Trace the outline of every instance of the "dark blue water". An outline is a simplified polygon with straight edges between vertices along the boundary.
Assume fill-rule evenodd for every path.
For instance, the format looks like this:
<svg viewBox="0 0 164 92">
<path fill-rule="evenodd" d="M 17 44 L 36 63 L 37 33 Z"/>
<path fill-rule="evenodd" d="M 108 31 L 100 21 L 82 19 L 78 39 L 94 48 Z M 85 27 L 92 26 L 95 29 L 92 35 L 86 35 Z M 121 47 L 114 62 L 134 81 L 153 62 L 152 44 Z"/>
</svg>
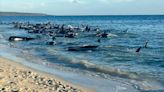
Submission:
<svg viewBox="0 0 164 92">
<path fill-rule="evenodd" d="M 34 59 L 38 58 L 44 61 L 53 63 L 61 67 L 69 68 L 73 71 L 74 69 L 82 70 L 93 71 L 91 72 L 101 73 L 113 76 L 117 76 L 123 78 L 139 80 L 154 80 L 161 81 L 163 84 L 164 78 L 164 16 L 159 16 L 55 16 L 33 17 L 22 17 L 18 16 L 14 17 L 10 17 L 0 16 L 0 22 L 6 23 L 17 22 L 45 23 L 49 22 L 53 23 L 71 25 L 78 26 L 82 24 L 89 25 L 94 28 L 98 26 L 102 31 L 106 31 L 110 33 L 109 37 L 101 39 L 101 43 L 97 43 L 97 37 L 93 36 L 93 32 L 81 33 L 79 32 L 78 38 L 66 38 L 60 37 L 55 40 L 60 44 L 54 46 L 50 46 L 46 45 L 46 41 L 50 39 L 48 36 L 42 36 L 33 34 L 29 34 L 23 30 L 14 29 L 12 24 L 6 24 L 0 25 L 1 44 L 10 45 L 12 44 L 12 47 L 22 50 L 23 53 L 19 56 L 30 59 L 33 57 Z M 66 50 L 67 47 L 72 46 L 82 45 L 85 44 L 92 44 L 100 46 L 96 51 L 87 51 L 71 52 Z M 43 39 L 26 42 L 11 43 L 7 41 L 8 37 L 13 35 L 21 36 L 19 35 L 27 36 L 36 37 L 40 37 Z M 140 52 L 138 53 L 135 52 L 138 47 L 143 46 L 146 40 L 148 40 L 148 48 L 142 48 Z M 128 32 L 124 32 L 125 29 Z M 37 62 L 42 62 L 41 60 Z"/>
</svg>

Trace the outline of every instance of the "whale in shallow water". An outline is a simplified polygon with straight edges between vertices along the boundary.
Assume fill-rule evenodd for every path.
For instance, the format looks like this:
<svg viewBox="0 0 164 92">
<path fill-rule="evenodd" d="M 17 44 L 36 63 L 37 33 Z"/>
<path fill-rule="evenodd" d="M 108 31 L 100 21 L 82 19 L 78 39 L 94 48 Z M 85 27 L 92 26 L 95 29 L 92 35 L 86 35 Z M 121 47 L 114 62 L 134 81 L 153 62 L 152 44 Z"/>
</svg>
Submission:
<svg viewBox="0 0 164 92">
<path fill-rule="evenodd" d="M 99 37 L 103 38 L 107 38 L 108 37 L 108 33 L 105 32 L 101 33 L 98 32 L 96 36 Z"/>
<path fill-rule="evenodd" d="M 91 51 L 95 50 L 98 46 L 92 45 L 82 45 L 84 46 L 80 46 L 68 47 L 68 49 L 66 50 L 71 51 L 87 51 L 91 50 Z"/>
<path fill-rule="evenodd" d="M 148 41 L 146 41 L 144 45 L 144 47 L 142 47 L 140 46 L 136 51 L 136 52 L 140 52 L 141 48 L 147 48 Z"/>
<path fill-rule="evenodd" d="M 34 40 L 34 38 L 24 37 L 14 36 L 10 36 L 9 39 L 9 41 L 25 41 Z"/>
</svg>

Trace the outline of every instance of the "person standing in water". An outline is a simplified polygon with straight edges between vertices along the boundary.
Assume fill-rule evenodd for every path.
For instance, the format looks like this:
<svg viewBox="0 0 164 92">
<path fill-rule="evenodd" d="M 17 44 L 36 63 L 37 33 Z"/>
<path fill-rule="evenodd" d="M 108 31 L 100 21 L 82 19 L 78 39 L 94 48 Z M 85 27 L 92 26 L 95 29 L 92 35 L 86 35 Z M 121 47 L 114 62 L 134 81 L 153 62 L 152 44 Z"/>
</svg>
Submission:
<svg viewBox="0 0 164 92">
<path fill-rule="evenodd" d="M 144 48 L 147 48 L 148 42 L 148 41 L 147 39 L 144 45 Z"/>
</svg>

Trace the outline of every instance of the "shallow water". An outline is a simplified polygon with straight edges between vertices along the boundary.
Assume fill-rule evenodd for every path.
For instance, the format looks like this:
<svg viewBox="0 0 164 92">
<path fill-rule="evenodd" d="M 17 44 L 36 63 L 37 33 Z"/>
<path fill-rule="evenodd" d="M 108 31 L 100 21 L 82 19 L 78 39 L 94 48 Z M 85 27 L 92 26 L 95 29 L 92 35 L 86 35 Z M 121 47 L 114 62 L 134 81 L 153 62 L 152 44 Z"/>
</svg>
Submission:
<svg viewBox="0 0 164 92">
<path fill-rule="evenodd" d="M 11 35 L 37 37 L 41 35 L 29 34 L 23 30 L 14 29 L 12 24 L 0 24 L 0 44 L 3 45 L 10 46 L 17 57 L 21 57 L 26 59 L 34 63 L 45 64 L 49 63 L 49 67 L 57 68 L 64 71 L 68 71 L 78 73 L 82 73 L 87 71 L 95 73 L 95 75 L 100 73 L 105 78 L 110 76 L 115 77 L 122 78 L 131 81 L 131 80 L 144 81 L 155 81 L 161 84 L 159 89 L 163 89 L 164 77 L 164 24 L 164 16 L 47 16 L 45 17 L 0 17 L 0 22 L 10 23 L 15 21 L 22 22 L 27 22 L 27 20 L 32 23 L 44 23 L 49 22 L 60 24 L 70 24 L 76 26 L 83 24 L 87 24 L 93 27 L 99 26 L 98 27 L 103 30 L 109 31 L 112 34 L 107 38 L 101 39 L 101 43 L 98 43 L 96 37 L 92 36 L 93 32 L 83 33 L 79 33 L 78 37 L 74 38 L 64 38 L 60 37 L 55 40 L 60 44 L 54 46 L 50 46 L 46 45 L 46 41 L 50 39 L 49 37 L 45 36 L 41 36 L 42 39 L 26 42 L 8 42 L 8 39 Z M 72 52 L 65 50 L 69 46 L 83 45 L 84 44 L 92 44 L 100 46 L 96 51 L 86 51 Z M 140 53 L 136 53 L 135 51 L 139 46 L 143 46 L 146 40 L 150 41 L 148 42 L 148 48 L 143 48 Z M 124 32 L 127 28 L 128 32 Z"/>
</svg>

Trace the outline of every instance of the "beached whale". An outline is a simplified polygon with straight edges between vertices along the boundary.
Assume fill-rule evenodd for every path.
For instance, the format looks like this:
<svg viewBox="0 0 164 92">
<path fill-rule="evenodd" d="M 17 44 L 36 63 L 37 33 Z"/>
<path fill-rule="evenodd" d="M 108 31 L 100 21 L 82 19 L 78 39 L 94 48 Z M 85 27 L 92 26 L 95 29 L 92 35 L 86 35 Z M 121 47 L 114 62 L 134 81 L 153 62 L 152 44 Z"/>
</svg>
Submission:
<svg viewBox="0 0 164 92">
<path fill-rule="evenodd" d="M 99 46 L 91 45 L 84 45 L 82 46 L 78 46 L 68 47 L 68 49 L 66 50 L 71 51 L 89 51 L 89 50 L 93 51 Z"/>
<path fill-rule="evenodd" d="M 14 36 L 10 36 L 9 39 L 9 41 L 25 41 L 34 40 L 34 38 L 26 37 Z"/>
</svg>

